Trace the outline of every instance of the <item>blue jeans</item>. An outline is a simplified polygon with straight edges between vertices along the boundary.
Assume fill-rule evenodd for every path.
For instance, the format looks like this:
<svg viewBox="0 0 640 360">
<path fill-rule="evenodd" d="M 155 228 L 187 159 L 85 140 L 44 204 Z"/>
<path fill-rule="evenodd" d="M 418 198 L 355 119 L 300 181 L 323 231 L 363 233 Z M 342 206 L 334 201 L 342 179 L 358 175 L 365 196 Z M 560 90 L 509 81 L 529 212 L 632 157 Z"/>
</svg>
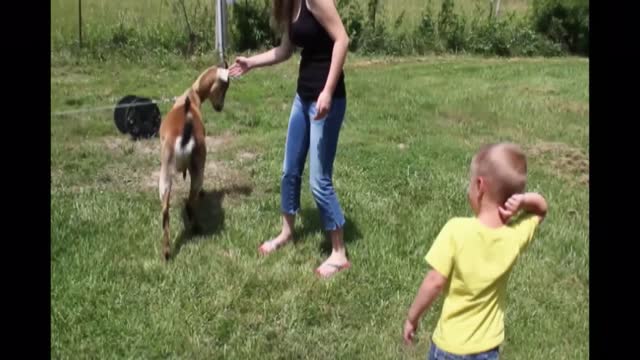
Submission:
<svg viewBox="0 0 640 360">
<path fill-rule="evenodd" d="M 484 352 L 475 354 L 465 355 L 457 355 L 449 353 L 439 348 L 432 342 L 428 358 L 428 360 L 499 360 L 499 349 L 497 348 Z"/>
<path fill-rule="evenodd" d="M 332 99 L 331 106 L 328 114 L 320 120 L 314 120 L 316 113 L 316 102 L 304 101 L 296 94 L 291 111 L 286 140 L 283 169 L 281 181 L 281 212 L 292 215 L 298 213 L 300 206 L 300 192 L 301 180 L 307 155 L 310 159 L 310 185 L 313 196 L 320 213 L 324 229 L 328 231 L 343 227 L 345 219 L 332 184 L 332 178 L 333 164 L 336 154 L 339 134 L 346 110 L 346 99 Z"/>
</svg>

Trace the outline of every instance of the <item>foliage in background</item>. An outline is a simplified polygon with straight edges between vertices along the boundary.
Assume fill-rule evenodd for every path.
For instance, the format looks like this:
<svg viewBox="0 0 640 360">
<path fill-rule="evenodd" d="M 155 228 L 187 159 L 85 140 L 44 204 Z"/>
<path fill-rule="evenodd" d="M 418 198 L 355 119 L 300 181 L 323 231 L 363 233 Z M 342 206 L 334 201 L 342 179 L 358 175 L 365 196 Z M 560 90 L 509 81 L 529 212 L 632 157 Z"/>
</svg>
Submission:
<svg viewBox="0 0 640 360">
<path fill-rule="evenodd" d="M 567 52 L 583 55 L 588 55 L 589 51 L 589 0 L 533 0 L 532 20 L 534 29 L 539 33 L 547 37 L 549 40 L 561 45 Z"/>
<path fill-rule="evenodd" d="M 254 49 L 272 47 L 278 44 L 276 35 L 270 25 L 271 0 L 260 0 L 256 1 L 240 0 L 233 6 L 229 7 L 230 18 L 232 19 L 230 26 L 230 38 L 235 50 L 240 52 Z"/>
<path fill-rule="evenodd" d="M 567 54 L 589 55 L 589 8 L 587 0 L 534 0 L 528 10 L 519 13 L 504 11 L 497 17 L 491 15 L 490 9 L 481 3 L 468 0 L 443 0 L 415 2 L 399 11 L 382 0 L 338 0 L 337 5 L 351 40 L 350 51 L 370 55 L 414 55 L 450 53 L 464 53 L 491 56 L 555 56 Z M 212 0 L 163 0 L 159 3 L 149 0 L 142 0 L 138 7 L 148 7 L 143 16 L 137 15 L 127 0 L 117 0 L 112 4 L 103 0 L 92 0 L 100 3 L 105 14 L 103 23 L 95 21 L 96 15 L 88 14 L 83 26 L 83 51 L 100 59 L 117 52 L 125 54 L 127 58 L 136 59 L 170 53 L 190 56 L 211 52 L 214 47 L 215 14 Z M 274 33 L 270 23 L 271 0 L 238 0 L 233 6 L 229 6 L 229 50 L 235 52 L 264 49 L 277 45 L 280 35 Z M 68 6 L 69 0 L 54 0 L 51 7 L 62 9 L 65 5 L 63 18 L 52 16 L 52 29 L 51 40 L 54 51 L 78 49 L 77 38 L 71 29 L 78 18 L 73 7 Z M 129 7 L 117 6 L 115 2 L 126 3 Z M 469 10 L 470 4 L 475 4 L 475 9 Z"/>
</svg>

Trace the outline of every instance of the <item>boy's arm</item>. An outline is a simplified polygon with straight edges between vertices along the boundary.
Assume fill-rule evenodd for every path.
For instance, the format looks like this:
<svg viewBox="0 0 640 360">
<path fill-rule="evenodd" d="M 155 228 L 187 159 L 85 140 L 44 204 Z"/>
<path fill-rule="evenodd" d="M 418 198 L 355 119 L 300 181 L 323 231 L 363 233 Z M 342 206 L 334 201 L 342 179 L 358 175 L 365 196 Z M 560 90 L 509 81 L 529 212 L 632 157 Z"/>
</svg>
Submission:
<svg viewBox="0 0 640 360">
<path fill-rule="evenodd" d="M 405 323 L 403 336 L 406 343 L 409 344 L 412 342 L 415 332 L 418 326 L 418 322 L 424 311 L 428 309 L 441 292 L 448 279 L 435 270 L 430 270 L 425 277 L 419 289 L 415 299 L 410 308 Z"/>
<path fill-rule="evenodd" d="M 504 205 L 499 208 L 499 211 L 505 222 L 509 220 L 513 216 L 520 210 L 533 214 L 539 217 L 541 222 L 543 221 L 547 213 L 548 207 L 547 203 L 543 196 L 537 193 L 530 192 L 532 193 L 516 194 L 510 197 Z"/>
<path fill-rule="evenodd" d="M 540 222 L 544 219 L 547 213 L 548 207 L 547 203 L 544 197 L 537 193 L 526 193 L 523 195 L 522 208 L 525 212 L 532 213 L 540 217 Z"/>
</svg>

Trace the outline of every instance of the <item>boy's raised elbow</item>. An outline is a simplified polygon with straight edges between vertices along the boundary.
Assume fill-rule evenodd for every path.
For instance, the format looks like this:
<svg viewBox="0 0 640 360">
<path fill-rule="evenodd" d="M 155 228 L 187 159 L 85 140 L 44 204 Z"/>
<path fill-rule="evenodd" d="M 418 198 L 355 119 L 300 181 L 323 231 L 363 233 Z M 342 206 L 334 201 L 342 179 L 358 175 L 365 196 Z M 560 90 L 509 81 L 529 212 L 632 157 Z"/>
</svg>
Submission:
<svg viewBox="0 0 640 360">
<path fill-rule="evenodd" d="M 543 219 L 545 218 L 548 211 L 548 205 L 546 200 L 541 194 L 535 193 L 526 193 L 523 200 L 523 206 L 526 211 L 533 213 Z"/>
<path fill-rule="evenodd" d="M 546 201 L 543 197 L 543 201 L 541 205 L 540 213 L 540 217 L 543 219 L 545 218 L 548 212 L 548 205 Z"/>
</svg>

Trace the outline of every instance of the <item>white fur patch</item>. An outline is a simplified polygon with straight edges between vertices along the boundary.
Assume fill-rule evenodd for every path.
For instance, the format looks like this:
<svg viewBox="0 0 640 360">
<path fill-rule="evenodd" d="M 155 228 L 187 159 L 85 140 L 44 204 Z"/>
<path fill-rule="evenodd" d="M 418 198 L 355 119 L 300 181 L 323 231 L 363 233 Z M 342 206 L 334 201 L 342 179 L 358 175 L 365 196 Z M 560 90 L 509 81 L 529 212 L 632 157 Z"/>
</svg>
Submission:
<svg viewBox="0 0 640 360">
<path fill-rule="evenodd" d="M 193 136 L 192 136 L 184 147 L 185 148 L 181 147 L 182 136 L 177 136 L 174 148 L 175 164 L 177 172 L 182 172 L 186 170 L 190 164 L 190 160 L 191 154 L 195 146 L 195 140 Z"/>
<path fill-rule="evenodd" d="M 167 164 L 167 166 L 164 165 L 161 167 L 161 171 L 159 179 L 159 195 L 161 202 L 163 199 L 163 197 L 167 191 L 170 191 L 172 181 L 171 176 L 171 172 Z"/>
<path fill-rule="evenodd" d="M 218 69 L 218 75 L 221 81 L 226 82 L 224 83 L 228 82 L 229 78 L 229 70 L 227 69 Z"/>
</svg>

